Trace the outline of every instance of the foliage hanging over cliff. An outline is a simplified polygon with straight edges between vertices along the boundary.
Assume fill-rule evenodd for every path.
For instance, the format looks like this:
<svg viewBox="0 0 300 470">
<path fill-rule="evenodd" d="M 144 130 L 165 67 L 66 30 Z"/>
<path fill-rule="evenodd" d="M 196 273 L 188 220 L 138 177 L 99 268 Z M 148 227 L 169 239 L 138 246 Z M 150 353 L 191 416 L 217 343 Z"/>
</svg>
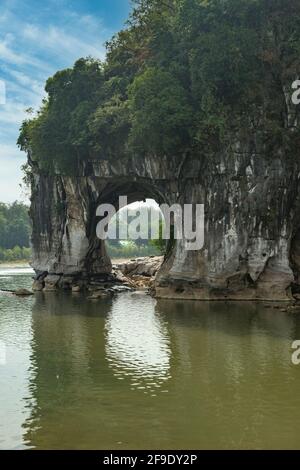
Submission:
<svg viewBox="0 0 300 470">
<path fill-rule="evenodd" d="M 277 138 L 299 143 L 299 132 L 295 132 L 294 121 L 288 120 L 287 94 L 300 71 L 300 13 L 298 0 L 136 0 L 127 28 L 116 35 L 107 45 L 107 58 L 104 63 L 90 58 L 77 60 L 73 68 L 57 72 L 46 84 L 47 97 L 37 115 L 23 123 L 18 144 L 40 168 L 48 170 L 54 168 L 68 172 L 83 160 L 102 158 L 119 158 L 127 154 L 141 154 L 171 155 L 177 152 L 184 153 L 191 150 L 203 153 L 203 148 L 215 150 L 222 147 L 229 133 L 245 128 L 258 132 L 267 140 Z"/>
</svg>

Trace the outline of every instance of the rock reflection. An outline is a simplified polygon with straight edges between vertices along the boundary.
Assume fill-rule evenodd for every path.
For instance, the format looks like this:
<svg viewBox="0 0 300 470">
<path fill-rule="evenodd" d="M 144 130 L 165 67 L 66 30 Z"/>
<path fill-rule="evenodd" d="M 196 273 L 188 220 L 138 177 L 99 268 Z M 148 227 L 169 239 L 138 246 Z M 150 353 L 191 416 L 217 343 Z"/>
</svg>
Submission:
<svg viewBox="0 0 300 470">
<path fill-rule="evenodd" d="M 247 303 L 156 301 L 142 294 L 123 294 L 116 298 L 92 302 L 79 294 L 41 293 L 27 299 L 16 299 L 12 296 L 1 296 L 0 339 L 8 344 L 8 365 L 0 368 L 1 396 L 0 405 L 0 447 L 46 449 L 142 449 L 146 446 L 152 449 L 178 448 L 201 449 L 297 448 L 299 444 L 300 420 L 295 410 L 300 410 L 300 381 L 299 368 L 291 364 L 291 342 L 300 337 L 300 316 L 288 313 L 256 303 Z M 30 283 L 20 276 L 20 283 Z"/>
<path fill-rule="evenodd" d="M 171 355 L 170 340 L 166 323 L 156 314 L 154 306 L 155 302 L 152 298 L 135 293 L 121 296 L 116 299 L 108 316 L 105 327 L 106 331 L 106 353 L 110 366 L 113 370 L 116 377 L 121 380 L 130 377 L 132 388 L 142 390 L 146 393 L 155 394 L 170 377 L 170 361 Z M 139 301 L 135 304 L 132 297 L 139 295 Z"/>
<path fill-rule="evenodd" d="M 105 385 L 105 371 L 101 359 L 104 355 L 104 347 L 102 331 L 104 319 L 111 307 L 111 301 L 94 302 L 87 302 L 83 296 L 51 293 L 36 293 L 32 310 L 32 330 L 29 389 L 29 396 L 23 399 L 30 414 L 23 424 L 23 440 L 27 447 L 34 448 L 59 448 L 62 444 L 62 436 L 68 436 L 71 428 L 75 441 L 80 442 L 80 433 L 88 434 L 88 424 L 83 416 L 80 429 L 72 423 L 74 419 L 76 424 L 80 421 L 82 408 L 87 418 L 91 416 L 97 421 L 94 404 L 98 396 L 102 398 L 103 389 Z M 57 423 L 60 423 L 60 435 L 57 431 Z"/>
</svg>

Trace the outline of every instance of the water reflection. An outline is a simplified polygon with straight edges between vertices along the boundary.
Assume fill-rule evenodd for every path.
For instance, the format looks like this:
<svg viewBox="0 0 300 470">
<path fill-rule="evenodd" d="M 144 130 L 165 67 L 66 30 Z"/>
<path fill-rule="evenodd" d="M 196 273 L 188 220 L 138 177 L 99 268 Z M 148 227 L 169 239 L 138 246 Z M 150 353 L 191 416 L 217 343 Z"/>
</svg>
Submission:
<svg viewBox="0 0 300 470">
<path fill-rule="evenodd" d="M 24 420 L 30 413 L 24 405 L 24 397 L 30 394 L 28 385 L 30 374 L 30 343 L 32 338 L 31 319 L 32 298 L 23 299 L 14 297 L 10 295 L 0 295 L 0 342 L 5 351 L 3 356 L 0 361 L 0 449 L 19 449 L 24 447 L 24 442 L 22 434 L 22 424 Z"/>
<path fill-rule="evenodd" d="M 170 340 L 167 325 L 160 315 L 155 312 L 155 301 L 149 297 L 135 293 L 121 296 L 116 299 L 108 316 L 105 324 L 106 336 L 106 355 L 115 376 L 121 380 L 127 377 L 131 377 L 131 387 L 153 394 L 170 378 L 170 365 L 171 357 Z"/>
<path fill-rule="evenodd" d="M 74 437 L 74 449 L 88 433 L 89 423 L 92 416 L 97 427 L 97 413 L 94 409 L 95 404 L 107 385 L 108 376 L 105 372 L 103 326 L 104 319 L 111 307 L 111 301 L 103 301 L 98 303 L 88 302 L 81 295 L 73 295 L 50 293 L 39 293 L 35 296 L 35 300 L 32 310 L 32 327 L 33 335 L 31 343 L 31 352 L 30 399 L 28 403 L 31 411 L 30 416 L 24 423 L 24 440 L 30 448 L 60 448 L 62 435 L 68 436 L 71 430 Z"/>
<path fill-rule="evenodd" d="M 248 448 L 300 448 L 299 434 L 300 430 L 300 367 L 291 365 L 291 342 L 300 338 L 300 316 L 266 308 L 262 304 L 248 303 L 213 303 L 166 301 L 156 301 L 142 294 L 124 294 L 113 300 L 87 301 L 82 295 L 40 294 L 24 300 L 7 295 L 0 296 L 0 339 L 8 344 L 8 364 L 0 370 L 0 447 L 16 448 L 25 447 L 43 449 L 113 449 Z M 30 286 L 30 277 L 12 276 L 8 286 Z"/>
<path fill-rule="evenodd" d="M 5 279 L 5 280 L 10 278 L 12 276 L 19 276 L 32 275 L 34 274 L 34 270 L 30 267 L 24 266 L 25 267 L 20 267 L 16 266 L 18 267 L 0 267 L 0 281 Z"/>
</svg>

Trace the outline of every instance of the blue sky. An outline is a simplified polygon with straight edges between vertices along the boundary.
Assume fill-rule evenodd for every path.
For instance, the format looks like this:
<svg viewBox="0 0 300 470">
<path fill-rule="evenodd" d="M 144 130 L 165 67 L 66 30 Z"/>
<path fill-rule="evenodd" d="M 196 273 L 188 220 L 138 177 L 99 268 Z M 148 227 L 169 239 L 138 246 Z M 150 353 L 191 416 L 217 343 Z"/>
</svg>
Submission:
<svg viewBox="0 0 300 470">
<path fill-rule="evenodd" d="M 26 159 L 25 155 L 18 150 L 15 143 L 18 135 L 18 130 L 23 119 L 25 109 L 29 107 L 38 108 L 44 93 L 43 87 L 46 79 L 58 70 L 72 65 L 77 58 L 90 55 L 103 59 L 105 55 L 104 43 L 117 31 L 124 25 L 130 10 L 130 0 L 0 0 L 0 201 L 5 202 L 24 199 L 24 194 L 19 187 L 22 177 L 20 168 Z M 4 82 L 6 90 L 6 101 L 4 105 L 1 97 Z"/>
</svg>

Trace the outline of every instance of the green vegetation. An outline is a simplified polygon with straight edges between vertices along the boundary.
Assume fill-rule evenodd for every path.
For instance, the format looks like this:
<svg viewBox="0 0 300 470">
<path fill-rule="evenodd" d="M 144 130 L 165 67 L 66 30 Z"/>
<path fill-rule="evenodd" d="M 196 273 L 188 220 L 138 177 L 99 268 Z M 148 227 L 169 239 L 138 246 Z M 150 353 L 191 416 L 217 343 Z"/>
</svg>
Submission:
<svg viewBox="0 0 300 470">
<path fill-rule="evenodd" d="M 21 203 L 15 202 L 9 205 L 0 202 L 0 263 L 6 262 L 23 261 L 29 261 L 31 256 L 30 241 L 30 234 L 31 230 L 28 212 L 28 207 Z M 152 241 L 147 239 L 143 240 L 141 239 L 134 241 L 130 240 L 126 242 L 117 239 L 107 241 L 107 250 L 109 255 L 113 258 L 128 258 L 160 255 L 164 253 L 165 242 L 161 240 L 156 240 Z M 118 212 L 117 226 L 119 231 L 121 225 L 127 225 L 126 212 L 122 210 Z M 149 237 L 151 232 L 151 226 L 149 226 Z M 133 217 L 129 215 L 129 222 Z"/>
<path fill-rule="evenodd" d="M 73 67 L 59 72 L 47 81 L 46 88 L 47 96 L 38 112 L 23 123 L 18 143 L 29 155 L 29 162 L 46 171 L 75 172 L 81 162 L 88 159 L 115 158 L 130 154 L 185 155 L 191 152 L 204 159 L 233 141 L 232 134 L 249 135 L 249 130 L 259 136 L 266 151 L 279 143 L 284 143 L 288 154 L 294 157 L 295 149 L 299 148 L 299 130 L 287 123 L 286 93 L 299 73 L 300 41 L 300 13 L 298 0 L 136 0 L 127 28 L 116 35 L 107 45 L 107 58 L 104 63 L 90 58 L 78 60 Z"/>
<path fill-rule="evenodd" d="M 109 255 L 112 259 L 123 258 L 127 259 L 132 258 L 138 257 L 157 256 L 162 255 L 161 251 L 151 244 L 152 243 L 146 244 L 137 244 L 133 242 L 129 242 L 125 244 L 107 242 L 107 251 Z"/>
<path fill-rule="evenodd" d="M 108 253 L 111 258 L 127 258 L 153 256 L 158 256 L 165 253 L 165 240 L 151 240 L 153 219 L 151 219 L 151 211 L 157 211 L 157 217 L 160 217 L 160 210 L 143 203 L 133 209 L 129 206 L 124 209 L 120 209 L 114 217 L 112 218 L 108 227 L 108 239 L 106 243 Z M 148 227 L 148 238 L 140 238 L 136 240 L 130 240 L 130 223 L 138 217 L 139 217 L 139 227 Z M 120 235 L 120 234 L 127 233 L 127 239 L 123 241 Z M 157 221 L 160 227 L 160 235 L 162 235 L 162 222 Z M 113 229 L 115 223 L 116 233 Z M 117 239 L 111 238 L 116 235 Z"/>
<path fill-rule="evenodd" d="M 31 249 L 25 247 L 21 248 L 18 246 L 16 246 L 12 249 L 4 249 L 0 248 L 0 263 L 5 262 L 26 261 L 27 263 L 30 259 L 31 255 Z"/>
<path fill-rule="evenodd" d="M 151 246 L 154 247 L 157 252 L 162 255 L 162 254 L 166 254 L 167 250 L 168 243 L 166 242 L 168 241 L 163 238 L 163 232 L 165 225 L 164 221 L 162 219 L 159 224 L 159 238 L 151 240 L 150 241 Z M 174 233 L 171 232 L 171 240 L 174 240 Z"/>
<path fill-rule="evenodd" d="M 11 205 L 0 203 L 0 262 L 25 260 L 29 260 L 31 251 L 29 247 L 30 235 L 30 225 L 28 213 L 28 207 L 21 203 L 15 202 Z"/>
</svg>

